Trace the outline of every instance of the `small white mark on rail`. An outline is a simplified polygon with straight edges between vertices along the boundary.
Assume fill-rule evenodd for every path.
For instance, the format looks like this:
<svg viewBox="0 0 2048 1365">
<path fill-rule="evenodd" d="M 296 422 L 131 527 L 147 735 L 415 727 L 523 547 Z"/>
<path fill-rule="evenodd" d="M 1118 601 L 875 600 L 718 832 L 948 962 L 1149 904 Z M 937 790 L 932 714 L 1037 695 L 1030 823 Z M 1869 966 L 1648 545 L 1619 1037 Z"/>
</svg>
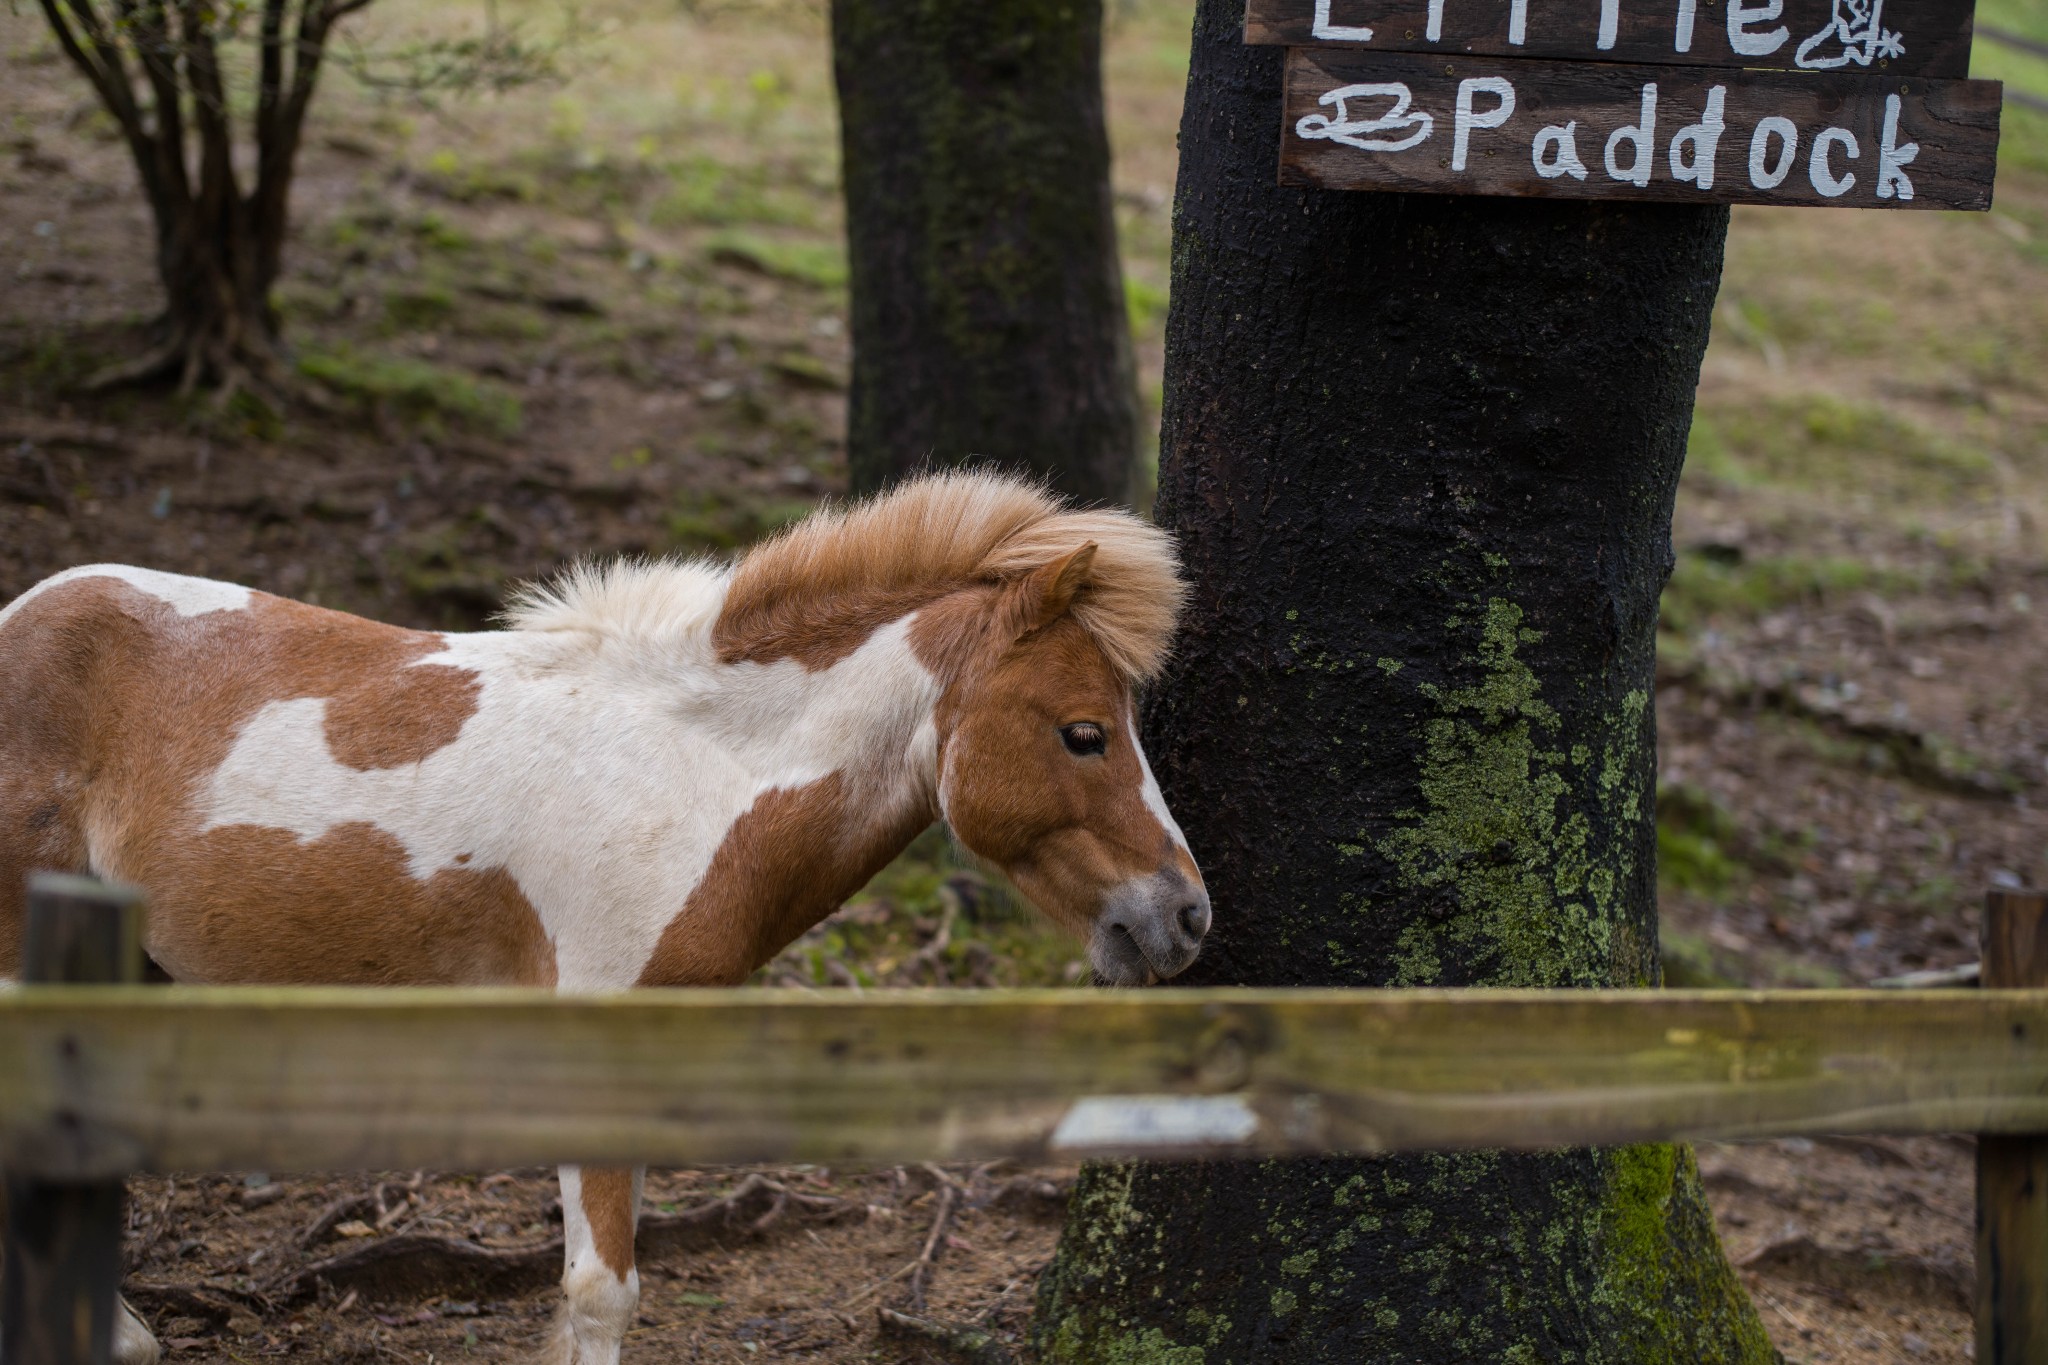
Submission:
<svg viewBox="0 0 2048 1365">
<path fill-rule="evenodd" d="M 1070 1107 L 1050 1139 L 1051 1150 L 1085 1150 L 1243 1146 L 1257 1133 L 1261 1121 L 1243 1097 L 1235 1095 L 1213 1096 L 1129 1095 L 1084 1098 Z"/>
</svg>

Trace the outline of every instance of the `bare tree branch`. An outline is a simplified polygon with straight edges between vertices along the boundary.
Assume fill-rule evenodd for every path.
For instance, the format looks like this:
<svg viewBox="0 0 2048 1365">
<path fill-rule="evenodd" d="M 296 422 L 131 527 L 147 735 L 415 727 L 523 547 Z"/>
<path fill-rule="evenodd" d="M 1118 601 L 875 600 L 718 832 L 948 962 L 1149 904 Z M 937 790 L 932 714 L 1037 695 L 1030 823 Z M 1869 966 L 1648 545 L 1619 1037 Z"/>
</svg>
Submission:
<svg viewBox="0 0 2048 1365">
<path fill-rule="evenodd" d="M 287 0 L 264 0 L 259 42 L 260 48 L 258 99 L 255 120 L 260 164 L 269 160 L 274 143 L 283 91 L 283 65 L 282 30 Z"/>
<path fill-rule="evenodd" d="M 111 114 L 116 118 L 134 148 L 147 136 L 118 48 L 107 38 L 105 27 L 89 0 L 41 0 L 41 6 L 66 56 L 85 75 Z M 63 15 L 67 9 L 75 16 L 92 49 L 89 53 Z"/>
<path fill-rule="evenodd" d="M 190 183 L 185 164 L 182 98 L 176 70 L 176 51 L 171 38 L 163 0 L 146 0 L 140 5 L 125 6 L 135 48 L 152 93 L 156 128 L 153 151 L 161 186 L 151 193 L 166 200 L 172 213 L 181 213 L 190 200 Z"/>
</svg>

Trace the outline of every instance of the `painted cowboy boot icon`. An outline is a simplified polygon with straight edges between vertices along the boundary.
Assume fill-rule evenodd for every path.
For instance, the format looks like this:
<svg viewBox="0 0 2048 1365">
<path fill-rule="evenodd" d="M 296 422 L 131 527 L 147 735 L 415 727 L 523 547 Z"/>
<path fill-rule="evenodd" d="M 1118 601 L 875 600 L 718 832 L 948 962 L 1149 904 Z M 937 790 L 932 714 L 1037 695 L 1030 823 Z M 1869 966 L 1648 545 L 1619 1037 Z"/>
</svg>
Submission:
<svg viewBox="0 0 2048 1365">
<path fill-rule="evenodd" d="M 1319 104 L 1335 106 L 1335 115 L 1309 114 L 1297 121 L 1295 132 L 1304 139 L 1326 139 L 1369 151 L 1400 151 L 1415 146 L 1429 137 L 1433 130 L 1433 116 L 1424 111 L 1410 111 L 1412 93 L 1404 82 L 1353 84 L 1334 89 L 1320 97 Z M 1347 107 L 1347 101 L 1390 97 L 1394 102 L 1376 118 L 1354 117 Z M 1366 133 L 1407 133 L 1397 138 L 1367 138 Z"/>
<path fill-rule="evenodd" d="M 1804 69 L 1833 69 L 1852 63 L 1867 67 L 1877 59 L 1901 56 L 1904 50 L 1901 34 L 1883 29 L 1880 22 L 1883 0 L 1833 0 L 1832 16 L 1827 26 L 1804 41 L 1795 55 L 1795 66 Z"/>
</svg>

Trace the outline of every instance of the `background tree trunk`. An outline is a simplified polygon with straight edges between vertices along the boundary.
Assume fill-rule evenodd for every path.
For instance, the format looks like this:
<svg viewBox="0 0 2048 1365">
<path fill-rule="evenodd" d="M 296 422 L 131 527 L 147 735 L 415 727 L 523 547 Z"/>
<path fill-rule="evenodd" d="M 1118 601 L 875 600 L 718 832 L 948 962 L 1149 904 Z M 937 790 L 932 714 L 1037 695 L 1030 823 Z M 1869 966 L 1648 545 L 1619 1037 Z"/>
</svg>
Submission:
<svg viewBox="0 0 2048 1365">
<path fill-rule="evenodd" d="M 1054 487 L 1089 502 L 1131 499 L 1137 426 L 1130 339 L 1116 246 L 1100 66 L 1101 0 L 833 0 L 831 24 L 841 113 L 851 266 L 853 369 L 848 441 L 854 487 L 867 492 L 922 467 L 984 459 L 1049 477 Z"/>
<path fill-rule="evenodd" d="M 1158 516 L 1180 535 L 1196 594 L 1175 660 L 1145 708 L 1151 754 L 1216 897 L 1215 929 L 1187 984 L 1637 986 L 1656 983 L 1654 637 L 1660 589 L 1671 567 L 1670 518 L 1725 240 L 1726 210 L 1279 190 L 1274 184 L 1282 52 L 1241 45 L 1242 0 L 1200 0 L 1182 140 Z M 1467 1153 L 1375 1160 L 1099 1166 L 1084 1174 L 1056 1262 L 1043 1280 L 1036 1331 L 1046 1362 L 1244 1365 L 1254 1362 L 1766 1362 L 1774 1352 L 1719 1246 L 1688 1147 L 1645 1146 L 1542 1154 Z"/>
</svg>

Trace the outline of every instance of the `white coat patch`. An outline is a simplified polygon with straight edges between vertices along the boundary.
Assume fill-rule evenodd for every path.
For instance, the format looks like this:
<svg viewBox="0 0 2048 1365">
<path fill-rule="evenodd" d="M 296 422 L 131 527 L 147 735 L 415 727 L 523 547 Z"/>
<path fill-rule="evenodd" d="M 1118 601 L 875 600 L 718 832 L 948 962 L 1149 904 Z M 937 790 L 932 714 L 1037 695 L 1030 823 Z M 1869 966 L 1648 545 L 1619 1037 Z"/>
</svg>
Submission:
<svg viewBox="0 0 2048 1365">
<path fill-rule="evenodd" d="M 1141 790 L 1142 798 L 1147 808 L 1170 835 L 1177 848 L 1192 859 L 1186 838 L 1163 798 L 1163 794 L 1151 769 L 1141 743 L 1134 713 L 1127 710 L 1125 717 L 1125 726 L 1140 762 L 1143 780 Z"/>
<path fill-rule="evenodd" d="M 286 829 L 308 842 L 348 823 L 370 824 L 401 842 L 417 879 L 457 865 L 473 871 L 501 866 L 517 881 L 554 944 L 561 990 L 612 989 L 635 982 L 671 919 L 683 908 L 733 824 L 767 791 L 802 787 L 838 772 L 874 776 L 859 805 L 879 817 L 890 803 L 929 800 L 929 723 L 939 686 L 910 649 L 908 616 L 876 632 L 832 669 L 811 672 L 795 661 L 719 663 L 708 637 L 679 639 L 655 656 L 640 649 L 615 651 L 589 637 L 520 631 L 447 636 L 445 650 L 414 662 L 475 670 L 481 684 L 476 709 L 456 739 L 417 764 L 363 772 L 345 766 L 328 751 L 323 731 L 327 701 L 303 698 L 269 703 L 248 721 L 200 798 L 205 829 L 236 825 Z"/>
</svg>

